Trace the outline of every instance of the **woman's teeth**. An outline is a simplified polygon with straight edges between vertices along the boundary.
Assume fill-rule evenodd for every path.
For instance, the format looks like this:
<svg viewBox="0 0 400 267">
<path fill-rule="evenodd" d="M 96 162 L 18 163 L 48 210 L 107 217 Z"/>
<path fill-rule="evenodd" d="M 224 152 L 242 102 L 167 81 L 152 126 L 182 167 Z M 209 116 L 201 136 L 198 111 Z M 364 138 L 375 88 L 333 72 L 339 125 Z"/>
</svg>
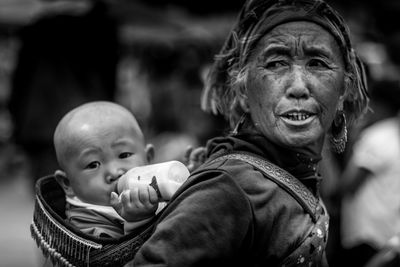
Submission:
<svg viewBox="0 0 400 267">
<path fill-rule="evenodd" d="M 310 114 L 300 113 L 289 113 L 284 116 L 288 118 L 288 119 L 296 121 L 305 120 L 311 116 Z"/>
</svg>

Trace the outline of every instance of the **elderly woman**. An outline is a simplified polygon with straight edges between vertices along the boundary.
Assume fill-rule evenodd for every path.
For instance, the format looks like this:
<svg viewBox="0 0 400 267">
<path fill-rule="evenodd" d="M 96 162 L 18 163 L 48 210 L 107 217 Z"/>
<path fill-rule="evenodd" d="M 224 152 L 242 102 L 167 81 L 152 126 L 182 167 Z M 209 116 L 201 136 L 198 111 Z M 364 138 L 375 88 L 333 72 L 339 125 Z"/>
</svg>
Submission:
<svg viewBox="0 0 400 267">
<path fill-rule="evenodd" d="M 319 197 L 318 186 L 321 179 L 318 173 L 318 165 L 325 140 L 330 138 L 332 147 L 337 153 L 344 150 L 346 139 L 346 124 L 363 113 L 368 103 L 364 73 L 360 62 L 351 45 L 348 28 L 341 17 L 323 1 L 317 0 L 280 1 L 276 0 L 251 0 L 246 2 L 231 33 L 211 69 L 204 92 L 203 107 L 207 110 L 223 114 L 230 123 L 232 130 L 230 135 L 210 140 L 207 145 L 207 161 L 194 172 L 161 215 L 154 232 L 137 253 L 133 262 L 134 266 L 322 266 L 326 263 L 324 252 L 328 230 L 328 213 Z"/>
</svg>

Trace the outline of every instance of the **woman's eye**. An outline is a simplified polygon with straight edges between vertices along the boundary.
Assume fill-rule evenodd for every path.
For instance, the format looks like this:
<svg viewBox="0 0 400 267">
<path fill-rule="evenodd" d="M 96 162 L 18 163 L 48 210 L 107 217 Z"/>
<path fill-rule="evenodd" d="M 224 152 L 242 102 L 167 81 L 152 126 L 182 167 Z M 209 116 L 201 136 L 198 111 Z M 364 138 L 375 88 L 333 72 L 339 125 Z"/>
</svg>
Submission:
<svg viewBox="0 0 400 267">
<path fill-rule="evenodd" d="M 312 59 L 310 60 L 308 65 L 311 67 L 326 68 L 328 68 L 329 67 L 327 63 L 324 61 L 320 59 Z"/>
<path fill-rule="evenodd" d="M 287 65 L 284 61 L 278 60 L 280 61 L 274 61 L 268 62 L 265 66 L 265 68 L 270 69 L 274 69 L 283 67 Z"/>
<path fill-rule="evenodd" d="M 124 152 L 122 153 L 121 153 L 119 157 L 123 159 L 123 158 L 127 158 L 133 155 L 133 153 L 129 152 Z"/>
<path fill-rule="evenodd" d="M 95 169 L 99 167 L 100 165 L 101 164 L 97 161 L 96 161 L 89 163 L 86 167 L 86 169 Z"/>
</svg>

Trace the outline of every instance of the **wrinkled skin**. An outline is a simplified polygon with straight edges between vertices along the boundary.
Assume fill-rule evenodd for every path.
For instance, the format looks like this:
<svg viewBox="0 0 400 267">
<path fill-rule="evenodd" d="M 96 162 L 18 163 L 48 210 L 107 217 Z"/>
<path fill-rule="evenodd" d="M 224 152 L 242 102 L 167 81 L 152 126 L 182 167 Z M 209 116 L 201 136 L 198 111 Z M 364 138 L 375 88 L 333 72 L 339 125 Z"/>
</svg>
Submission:
<svg viewBox="0 0 400 267">
<path fill-rule="evenodd" d="M 317 24 L 309 22 L 290 22 L 278 26 L 264 36 L 257 45 L 249 60 L 248 67 L 248 74 L 246 83 L 247 95 L 245 108 L 249 109 L 253 121 L 257 129 L 270 140 L 278 144 L 288 147 L 300 148 L 312 145 L 322 149 L 324 135 L 329 130 L 338 108 L 343 105 L 344 91 L 344 61 L 339 48 L 333 36 Z"/>
</svg>

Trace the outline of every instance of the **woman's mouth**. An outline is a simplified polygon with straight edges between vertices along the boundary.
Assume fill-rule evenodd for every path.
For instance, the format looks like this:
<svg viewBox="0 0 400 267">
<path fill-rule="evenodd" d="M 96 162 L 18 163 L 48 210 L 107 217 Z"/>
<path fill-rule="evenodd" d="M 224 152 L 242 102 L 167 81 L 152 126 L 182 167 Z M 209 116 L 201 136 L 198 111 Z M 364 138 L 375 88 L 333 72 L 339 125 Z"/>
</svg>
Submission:
<svg viewBox="0 0 400 267">
<path fill-rule="evenodd" d="M 291 120 L 296 121 L 300 121 L 308 119 L 308 118 L 312 115 L 308 113 L 294 112 L 290 112 L 292 113 L 288 113 L 283 116 Z"/>
<path fill-rule="evenodd" d="M 282 120 L 286 123 L 291 125 L 298 126 L 304 126 L 311 122 L 315 117 L 316 115 L 317 114 L 306 111 L 289 111 L 291 112 L 287 112 L 281 115 Z"/>
</svg>

